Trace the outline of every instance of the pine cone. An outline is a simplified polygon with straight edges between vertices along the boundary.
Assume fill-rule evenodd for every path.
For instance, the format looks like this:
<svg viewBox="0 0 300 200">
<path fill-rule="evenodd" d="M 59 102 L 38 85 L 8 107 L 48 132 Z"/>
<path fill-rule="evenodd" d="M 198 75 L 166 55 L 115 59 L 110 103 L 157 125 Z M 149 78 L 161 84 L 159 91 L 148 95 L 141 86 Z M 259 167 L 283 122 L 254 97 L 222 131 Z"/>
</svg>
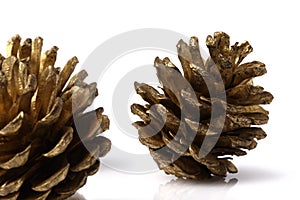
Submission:
<svg viewBox="0 0 300 200">
<path fill-rule="evenodd" d="M 232 155 L 241 156 L 246 154 L 245 149 L 251 150 L 256 147 L 257 141 L 266 137 L 266 133 L 260 128 L 252 125 L 261 125 L 268 122 L 268 112 L 258 104 L 270 104 L 274 96 L 261 87 L 253 85 L 252 78 L 266 74 L 266 69 L 263 63 L 256 61 L 241 64 L 242 60 L 253 50 L 248 42 L 236 43 L 230 47 L 229 35 L 222 32 L 216 32 L 213 37 L 208 35 L 206 43 L 210 56 L 205 63 L 201 56 L 197 37 L 191 37 L 189 45 L 180 40 L 177 46 L 178 54 L 183 70 L 183 76 L 178 68 L 167 58 L 163 59 L 156 58 L 154 65 L 157 71 L 157 75 L 162 87 L 163 94 L 145 83 L 135 83 L 136 92 L 149 104 L 144 105 L 132 104 L 131 109 L 132 113 L 136 114 L 144 121 L 139 121 L 132 124 L 138 129 L 140 142 L 149 147 L 150 153 L 160 168 L 168 174 L 173 174 L 179 177 L 195 179 L 201 179 L 213 176 L 225 176 L 229 173 L 236 173 L 238 170 L 230 160 Z M 224 93 L 224 99 L 210 96 L 210 92 L 217 94 Z M 220 122 L 223 114 L 223 121 L 218 132 L 212 127 L 217 127 Z M 217 106 L 217 115 L 212 117 L 213 106 Z M 193 110 L 199 110 L 199 119 L 193 115 Z M 210 124 L 213 131 L 208 132 Z M 195 94 L 195 99 L 191 98 L 191 94 Z M 191 136 L 194 129 L 195 135 Z M 205 144 L 203 139 L 208 139 Z M 212 144 L 208 141 L 216 141 Z M 200 151 L 202 147 L 202 155 Z"/>
<path fill-rule="evenodd" d="M 0 199 L 65 199 L 73 194 L 85 184 L 87 177 L 97 172 L 100 164 L 99 157 L 105 155 L 110 149 L 111 142 L 98 134 L 108 129 L 109 125 L 109 120 L 107 116 L 102 114 L 104 108 L 99 108 L 94 111 L 84 112 L 87 107 L 91 105 L 97 94 L 96 83 L 86 84 L 83 79 L 88 75 L 84 70 L 69 79 L 78 61 L 76 57 L 71 58 L 62 70 L 54 67 L 58 48 L 54 46 L 43 54 L 41 54 L 43 39 L 38 37 L 34 40 L 27 39 L 20 45 L 21 38 L 17 35 L 8 42 L 7 51 L 7 58 L 0 55 L 0 162 Z M 78 119 L 79 127 L 74 125 Z"/>
</svg>

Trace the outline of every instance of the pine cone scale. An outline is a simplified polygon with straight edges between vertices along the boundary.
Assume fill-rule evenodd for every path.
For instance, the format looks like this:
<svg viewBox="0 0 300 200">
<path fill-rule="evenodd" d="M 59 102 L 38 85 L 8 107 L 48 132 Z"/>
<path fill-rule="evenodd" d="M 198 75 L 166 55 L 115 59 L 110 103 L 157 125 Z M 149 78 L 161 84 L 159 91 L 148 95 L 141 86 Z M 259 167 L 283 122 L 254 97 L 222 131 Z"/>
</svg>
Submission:
<svg viewBox="0 0 300 200">
<path fill-rule="evenodd" d="M 60 166 L 60 168 L 52 174 L 51 175 L 50 177 L 44 178 L 45 174 L 42 175 L 44 176 L 39 177 L 39 176 L 35 178 L 37 181 L 32 181 L 32 188 L 34 191 L 41 192 L 45 192 L 49 190 L 60 183 L 61 182 L 66 178 L 70 167 L 70 164 L 68 163 L 64 163 L 64 165 Z M 52 168 L 50 171 L 53 171 Z M 47 176 L 49 172 L 48 173 L 45 171 L 47 174 Z"/>
<path fill-rule="evenodd" d="M 62 70 L 60 74 L 60 78 L 61 76 L 59 87 L 56 89 L 59 91 L 61 91 L 66 84 L 69 79 L 71 76 L 71 75 L 75 69 L 76 66 L 79 62 L 77 57 L 75 57 L 71 58 L 69 61 L 68 60 L 66 64 Z"/>
<path fill-rule="evenodd" d="M 7 138 L 13 136 L 15 136 L 17 134 L 21 127 L 23 122 L 24 117 L 24 113 L 22 112 L 20 112 L 13 120 L 8 123 L 5 127 L 0 130 L 0 137 L 4 137 Z"/>
<path fill-rule="evenodd" d="M 29 145 L 25 150 L 14 155 L 15 156 L 11 158 L 7 161 L 0 164 L 0 168 L 7 170 L 20 167 L 24 165 L 28 160 L 31 148 L 31 145 Z"/>
<path fill-rule="evenodd" d="M 62 99 L 58 97 L 55 101 L 53 106 L 49 112 L 41 119 L 36 123 L 33 129 L 36 130 L 44 127 L 49 126 L 55 123 L 59 120 L 59 118 L 61 115 L 63 108 L 63 103 Z"/>
<path fill-rule="evenodd" d="M 63 183 L 53 188 L 57 194 L 63 195 L 67 195 L 68 196 L 76 191 L 86 183 L 87 179 L 86 173 L 84 172 L 82 173 L 80 173 Z M 65 188 L 64 186 L 65 184 Z M 66 189 L 67 188 L 69 189 Z"/>
<path fill-rule="evenodd" d="M 73 139 L 73 129 L 70 127 L 64 127 L 64 131 L 62 137 L 60 139 L 57 143 L 55 147 L 48 152 L 43 154 L 44 157 L 51 158 L 55 157 L 63 153 L 67 148 Z"/>
</svg>

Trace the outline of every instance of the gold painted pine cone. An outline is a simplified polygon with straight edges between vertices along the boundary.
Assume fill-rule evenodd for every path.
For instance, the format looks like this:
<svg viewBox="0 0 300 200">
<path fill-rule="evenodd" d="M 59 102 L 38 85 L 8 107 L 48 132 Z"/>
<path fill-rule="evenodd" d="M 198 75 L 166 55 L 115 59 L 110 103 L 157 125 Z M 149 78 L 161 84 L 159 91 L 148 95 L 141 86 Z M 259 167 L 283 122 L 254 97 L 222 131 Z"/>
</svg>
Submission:
<svg viewBox="0 0 300 200">
<path fill-rule="evenodd" d="M 131 109 L 132 113 L 136 114 L 144 121 L 138 121 L 133 124 L 138 130 L 141 143 L 149 147 L 150 152 L 158 166 L 168 174 L 172 174 L 181 177 L 193 179 L 201 179 L 213 176 L 225 176 L 229 173 L 237 173 L 237 169 L 231 161 L 233 155 L 238 156 L 246 155 L 246 150 L 255 149 L 258 140 L 265 138 L 266 134 L 262 128 L 252 125 L 261 125 L 267 123 L 269 113 L 258 104 L 270 104 L 273 98 L 271 93 L 265 91 L 262 87 L 253 85 L 252 79 L 267 72 L 264 64 L 256 61 L 241 64 L 242 60 L 253 50 L 248 42 L 236 43 L 230 47 L 229 35 L 222 32 L 216 32 L 213 37 L 208 35 L 206 42 L 210 56 L 205 62 L 201 57 L 197 37 L 191 37 L 189 45 L 180 40 L 177 46 L 178 54 L 183 70 L 183 76 L 177 67 L 167 58 L 163 59 L 156 58 L 154 65 L 157 71 L 157 75 L 162 87 L 163 93 L 144 83 L 135 83 L 136 92 L 149 104 L 144 105 L 132 104 Z M 213 101 L 219 103 L 219 109 L 224 110 L 225 120 L 219 133 L 207 133 L 210 124 Z M 199 155 L 199 150 L 203 143 L 205 136 L 211 138 L 216 137 L 216 142 L 212 148 L 205 157 Z M 213 89 L 216 93 L 221 92 L 219 83 L 223 85 L 225 101 L 210 97 L 209 91 L 203 76 L 206 76 L 206 80 L 213 85 Z M 187 80 L 197 97 L 195 101 L 189 97 L 191 93 L 188 89 L 179 89 L 172 91 L 167 85 L 176 88 L 182 87 Z M 188 109 L 200 109 L 200 119 L 194 121 L 192 114 Z M 182 108 L 179 102 L 184 102 L 188 105 L 182 118 Z M 191 138 L 191 130 L 196 130 L 196 136 Z M 217 77 L 218 70 L 221 76 L 218 81 Z M 181 74 L 171 73 L 175 70 Z M 175 138 L 176 135 L 180 133 L 180 137 Z M 179 131 L 180 123 L 183 124 Z M 163 119 L 165 120 L 162 126 L 161 125 Z M 164 119 L 163 114 L 167 114 Z M 204 143 L 204 153 L 206 147 Z"/>
<path fill-rule="evenodd" d="M 41 55 L 43 40 L 39 37 L 33 40 L 27 39 L 21 44 L 21 37 L 17 35 L 8 42 L 6 58 L 0 55 L 0 162 L 0 199 L 27 199 L 65 199 L 73 194 L 85 184 L 87 177 L 96 173 L 100 164 L 99 157 L 103 156 L 110 150 L 111 142 L 106 138 L 98 135 L 109 128 L 109 120 L 107 116 L 102 114 L 104 108 L 99 108 L 94 111 L 84 112 L 87 107 L 91 105 L 97 94 L 96 83 L 87 84 L 83 81 L 87 75 L 86 71 L 80 72 L 69 79 L 78 61 L 76 56 L 69 60 L 63 69 L 54 67 L 58 48 L 53 47 Z M 79 129 L 75 124 L 75 117 L 81 125 Z"/>
</svg>

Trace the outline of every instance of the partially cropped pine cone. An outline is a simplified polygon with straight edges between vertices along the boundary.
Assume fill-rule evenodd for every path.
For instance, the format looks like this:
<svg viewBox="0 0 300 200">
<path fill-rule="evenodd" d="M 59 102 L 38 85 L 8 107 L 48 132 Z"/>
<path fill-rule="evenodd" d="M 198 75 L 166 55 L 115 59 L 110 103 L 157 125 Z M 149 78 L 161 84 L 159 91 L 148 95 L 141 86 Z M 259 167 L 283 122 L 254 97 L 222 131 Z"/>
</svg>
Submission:
<svg viewBox="0 0 300 200">
<path fill-rule="evenodd" d="M 109 120 L 107 116 L 102 114 L 104 108 L 99 108 L 94 111 L 84 112 L 87 107 L 91 105 L 97 94 L 96 83 L 86 84 L 83 79 L 88 75 L 84 70 L 69 79 L 78 61 L 76 57 L 71 58 L 62 69 L 54 67 L 58 48 L 54 47 L 42 54 L 43 38 L 27 39 L 21 44 L 21 38 L 17 35 L 8 42 L 6 58 L 0 55 L 0 173 L 0 199 L 27 199 L 65 199 L 73 194 L 85 184 L 87 177 L 97 172 L 100 164 L 99 157 L 104 156 L 110 149 L 111 142 L 106 138 L 98 135 L 109 128 Z M 75 127 L 75 118 L 78 123 Z"/>
<path fill-rule="evenodd" d="M 241 64 L 242 60 L 253 50 L 248 42 L 236 43 L 230 47 L 229 35 L 222 32 L 216 32 L 213 37 L 208 35 L 206 43 L 211 56 L 204 62 L 201 56 L 197 37 L 192 37 L 189 45 L 180 40 L 177 46 L 179 59 L 183 69 L 183 76 L 178 68 L 167 58 L 161 60 L 156 57 L 154 65 L 157 71 L 157 75 L 162 87 L 163 94 L 149 85 L 142 83 L 135 83 L 136 92 L 149 104 L 144 105 L 132 104 L 131 109 L 132 113 L 136 114 L 143 120 L 133 123 L 138 130 L 141 143 L 149 147 L 152 156 L 160 168 L 168 174 L 173 174 L 179 177 L 198 179 L 214 176 L 225 176 L 229 173 L 236 173 L 238 170 L 230 160 L 232 155 L 241 156 L 246 154 L 246 150 L 255 149 L 258 140 L 266 137 L 266 133 L 260 128 L 252 125 L 261 125 L 268 122 L 268 111 L 264 110 L 259 104 L 270 104 L 274 96 L 261 87 L 253 85 L 252 78 L 266 74 L 265 64 L 257 61 Z M 216 116 L 212 116 L 213 105 L 217 108 Z M 199 110 L 199 119 L 193 114 L 193 110 Z M 217 133 L 216 129 L 217 125 L 221 127 Z M 212 99 L 211 93 L 216 94 Z M 205 144 L 203 139 L 208 139 Z M 223 92 L 224 99 L 221 98 Z M 221 119 L 223 114 L 223 124 Z M 212 129 L 208 129 L 211 124 Z M 196 98 L 192 98 L 193 94 Z"/>
</svg>

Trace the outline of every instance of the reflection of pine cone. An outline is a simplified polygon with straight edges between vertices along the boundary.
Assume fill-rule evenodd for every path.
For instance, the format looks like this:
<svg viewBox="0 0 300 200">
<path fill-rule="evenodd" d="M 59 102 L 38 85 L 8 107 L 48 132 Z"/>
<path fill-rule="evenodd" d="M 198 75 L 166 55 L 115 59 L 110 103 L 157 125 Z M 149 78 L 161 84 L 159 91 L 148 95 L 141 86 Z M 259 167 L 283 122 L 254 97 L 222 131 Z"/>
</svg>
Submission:
<svg viewBox="0 0 300 200">
<path fill-rule="evenodd" d="M 191 200 L 200 199 L 210 200 L 219 199 L 226 199 L 227 193 L 231 188 L 237 184 L 238 180 L 236 179 L 231 179 L 227 181 L 218 177 L 215 177 L 207 181 L 203 180 L 204 184 L 199 187 L 199 181 L 195 180 L 186 180 L 181 178 L 177 179 L 173 179 L 164 185 L 160 185 L 159 189 L 159 193 L 155 196 L 154 200 L 178 200 L 187 199 Z M 201 194 L 201 198 L 199 198 L 199 194 Z"/>
<path fill-rule="evenodd" d="M 136 104 L 131 105 L 132 112 L 140 116 L 143 120 L 134 124 L 139 130 L 140 141 L 150 149 L 151 154 L 158 165 L 162 169 L 168 174 L 195 179 L 199 179 L 213 175 L 220 176 L 226 176 L 227 172 L 236 173 L 237 169 L 230 161 L 228 155 L 240 156 L 247 154 L 243 149 L 255 149 L 258 140 L 266 137 L 265 131 L 258 127 L 251 127 L 251 125 L 260 125 L 268 122 L 268 112 L 258 105 L 271 103 L 273 96 L 258 86 L 253 86 L 252 78 L 266 74 L 265 64 L 257 61 L 241 64 L 242 60 L 253 50 L 247 41 L 239 45 L 237 43 L 230 48 L 229 36 L 221 32 L 215 32 L 214 37 L 208 36 L 206 43 L 210 53 L 210 57 L 205 63 L 201 57 L 197 38 L 192 36 L 189 46 L 181 40 L 177 45 L 179 57 L 184 73 L 184 78 L 177 67 L 167 58 L 161 60 L 157 57 L 154 64 L 157 70 L 157 75 L 162 85 L 163 95 L 152 87 L 146 84 L 135 83 L 137 93 L 150 104 L 144 106 Z M 221 126 L 222 134 L 212 132 L 207 132 L 211 120 L 218 119 L 219 116 L 213 119 L 211 114 L 213 102 L 218 102 L 219 108 L 224 110 L 225 122 Z M 205 157 L 200 156 L 199 151 L 205 138 L 215 139 L 216 143 Z M 210 98 L 208 83 L 213 86 L 214 93 L 221 92 L 220 88 L 225 88 L 227 103 L 217 98 Z M 185 85 L 186 79 L 196 94 L 196 100 L 192 99 L 190 90 L 186 89 Z M 191 113 L 193 108 L 200 109 L 200 120 L 195 118 Z M 195 138 L 190 138 L 191 129 L 197 132 Z M 185 113 L 181 112 L 183 108 L 179 102 L 185 102 Z M 212 127 L 219 123 L 212 123 Z M 167 121 L 161 126 L 163 120 Z M 220 71 L 221 77 L 217 78 Z M 220 83 L 225 86 L 220 87 Z M 173 89 L 168 88 L 172 85 Z"/>
<path fill-rule="evenodd" d="M 86 84 L 83 79 L 87 76 L 85 71 L 80 72 L 70 79 L 70 83 L 66 84 L 78 61 L 76 57 L 71 58 L 62 70 L 54 67 L 58 48 L 54 47 L 42 54 L 42 38 L 36 38 L 35 40 L 27 39 L 20 45 L 21 38 L 17 35 L 8 42 L 7 53 L 7 58 L 0 55 L 0 161 L 0 199 L 65 199 L 73 194 L 84 185 L 87 177 L 97 172 L 100 164 L 98 157 L 103 156 L 109 151 L 111 143 L 108 139 L 97 135 L 109 128 L 109 120 L 107 116 L 102 114 L 104 108 L 99 108 L 95 111 L 83 113 L 86 108 L 91 105 L 97 94 L 96 83 Z M 73 114 L 83 126 L 76 130 Z M 85 144 L 89 146 L 89 151 L 85 148 Z"/>
</svg>

